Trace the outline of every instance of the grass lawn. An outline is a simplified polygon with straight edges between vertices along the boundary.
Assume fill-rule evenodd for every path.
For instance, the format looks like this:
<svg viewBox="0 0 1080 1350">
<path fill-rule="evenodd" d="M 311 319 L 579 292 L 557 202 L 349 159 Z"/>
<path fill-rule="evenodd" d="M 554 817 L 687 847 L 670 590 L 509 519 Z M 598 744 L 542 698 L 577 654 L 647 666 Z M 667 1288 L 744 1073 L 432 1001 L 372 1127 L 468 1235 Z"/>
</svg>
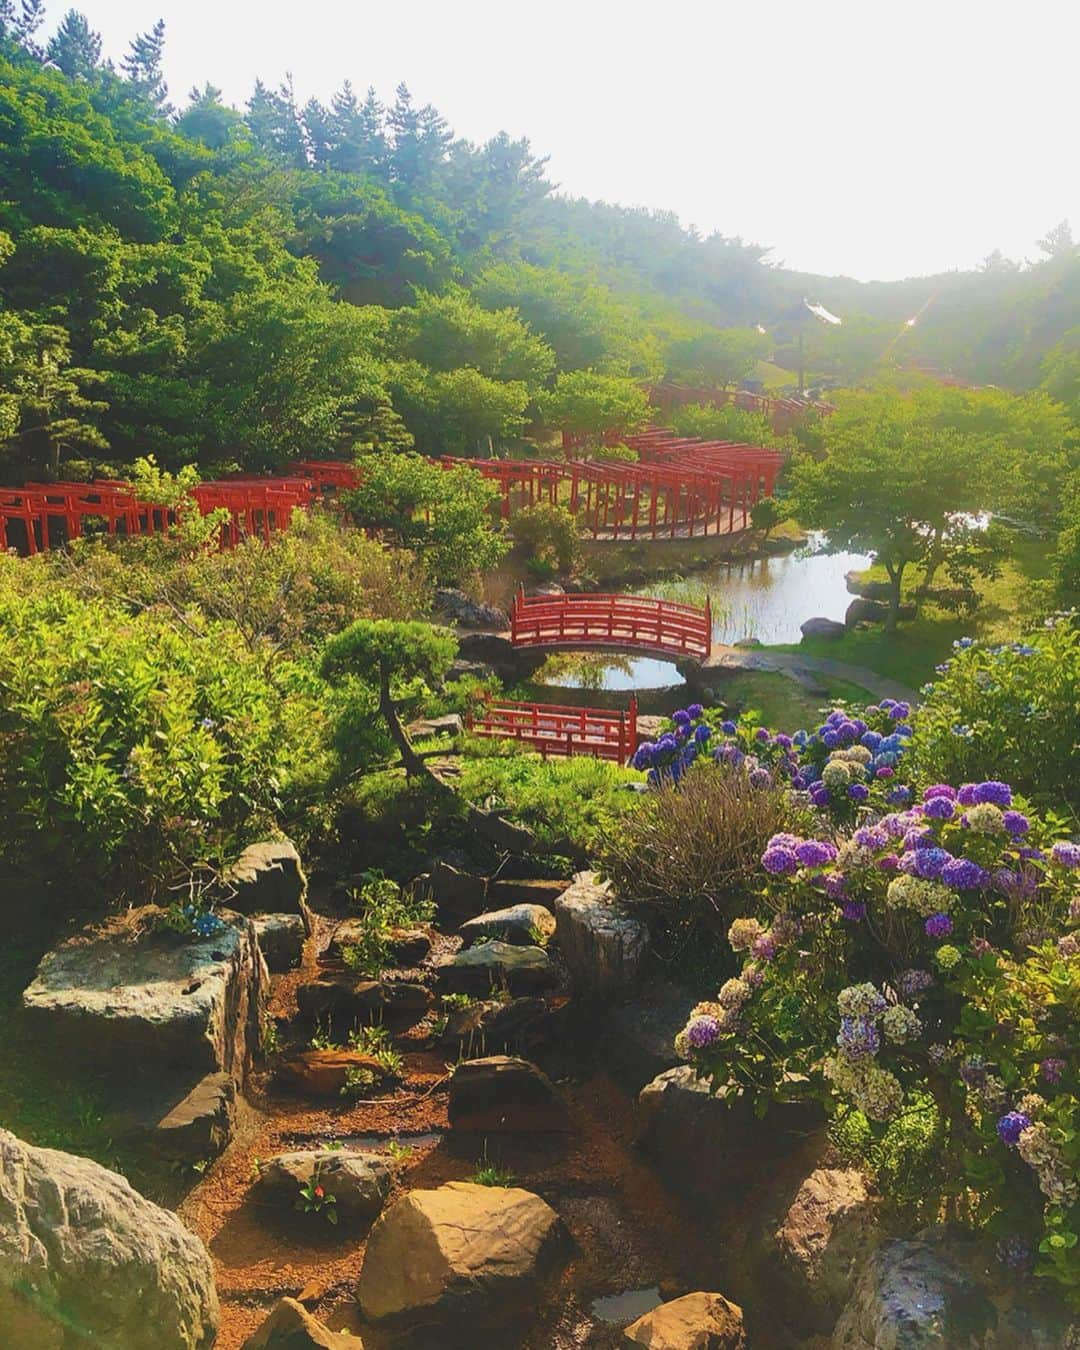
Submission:
<svg viewBox="0 0 1080 1350">
<path fill-rule="evenodd" d="M 918 619 L 901 623 L 896 634 L 890 635 L 877 625 L 851 630 L 841 639 L 814 638 L 779 646 L 777 650 L 805 653 L 860 665 L 915 688 L 933 678 L 934 668 L 951 654 L 953 641 L 963 636 L 1005 641 L 1018 637 L 1032 612 L 1031 583 L 1049 576 L 1048 556 L 1054 540 L 1018 536 L 1015 552 L 997 580 L 979 583 L 981 602 L 973 615 L 962 618 L 926 603 Z M 905 580 L 905 600 L 921 582 L 921 572 L 910 568 Z M 874 567 L 862 575 L 875 580 L 885 580 L 884 568 Z M 949 585 L 946 578 L 939 576 L 939 585 Z"/>
<path fill-rule="evenodd" d="M 873 697 L 868 691 L 848 682 L 822 676 L 820 684 L 828 692 L 824 695 L 816 695 L 785 674 L 753 671 L 737 671 L 723 675 L 723 684 L 717 687 L 717 692 L 732 711 L 744 713 L 752 710 L 757 713 L 762 723 L 773 729 L 790 733 L 818 722 L 818 713 L 823 706 L 840 700 L 863 705 L 873 702 Z"/>
</svg>

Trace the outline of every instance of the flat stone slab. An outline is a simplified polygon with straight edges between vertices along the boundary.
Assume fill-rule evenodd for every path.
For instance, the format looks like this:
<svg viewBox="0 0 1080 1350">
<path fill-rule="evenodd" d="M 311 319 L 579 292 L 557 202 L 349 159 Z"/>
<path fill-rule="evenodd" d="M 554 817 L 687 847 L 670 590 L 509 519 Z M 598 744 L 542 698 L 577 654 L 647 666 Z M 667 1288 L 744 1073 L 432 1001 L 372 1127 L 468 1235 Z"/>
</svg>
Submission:
<svg viewBox="0 0 1080 1350">
<path fill-rule="evenodd" d="M 333 1197 L 336 1210 L 342 1218 L 371 1220 L 378 1215 L 391 1189 L 392 1172 L 381 1154 L 343 1149 L 337 1150 L 288 1151 L 257 1163 L 256 1186 L 260 1192 L 282 1203 L 285 1208 L 293 1209 L 301 1188 L 314 1181 Z"/>
<path fill-rule="evenodd" d="M 608 882 L 601 882 L 595 873 L 583 872 L 576 875 L 573 883 L 555 903 L 558 943 L 576 990 L 585 998 L 597 1001 L 624 1001 L 633 995 L 639 986 L 649 942 L 648 927 L 617 902 Z"/>
<path fill-rule="evenodd" d="M 648 1347 L 652 1350 L 745 1350 L 747 1343 L 741 1308 L 717 1293 L 695 1292 L 663 1304 L 635 1321 L 625 1329 L 623 1343 L 627 1350 Z"/>
<path fill-rule="evenodd" d="M 300 1014 L 313 1021 L 329 1020 L 337 1025 L 342 1034 L 356 1021 L 367 1023 L 385 1016 L 417 1020 L 427 1011 L 433 1001 L 432 993 L 422 985 L 401 981 L 366 979 L 347 975 L 314 980 L 298 986 L 296 992 L 297 1004 Z"/>
<path fill-rule="evenodd" d="M 290 840 L 277 840 L 251 844 L 222 876 L 222 883 L 225 905 L 236 912 L 247 914 L 298 912 L 303 916 L 306 933 L 312 932 L 312 915 L 306 904 L 307 881 L 297 849 Z"/>
<path fill-rule="evenodd" d="M 234 915 L 214 936 L 198 940 L 167 931 L 144 930 L 134 937 L 114 929 L 87 930 L 46 954 L 22 1000 L 28 1019 L 49 1044 L 62 1050 L 66 1056 L 120 1078 L 184 1068 L 202 1074 L 224 1072 L 241 1082 L 259 1041 L 260 1023 L 269 990 L 267 971 L 252 926 Z"/>
<path fill-rule="evenodd" d="M 349 1071 L 362 1070 L 372 1073 L 377 1081 L 385 1077 L 385 1072 L 371 1056 L 348 1049 L 312 1050 L 297 1053 L 282 1060 L 276 1068 L 280 1080 L 296 1091 L 314 1097 L 339 1097 L 347 1084 Z"/>
<path fill-rule="evenodd" d="M 218 1156 L 229 1143 L 235 1126 L 236 1108 L 236 1086 L 229 1074 L 215 1073 L 205 1076 L 178 1102 L 162 1115 L 149 1133 L 149 1141 L 154 1148 L 166 1157 L 194 1162 Z"/>
<path fill-rule="evenodd" d="M 559 896 L 563 894 L 572 882 L 565 879 L 531 879 L 497 878 L 489 881 L 487 895 L 489 907 L 493 910 L 524 904 L 540 905 L 550 910 Z"/>
<path fill-rule="evenodd" d="M 549 909 L 539 904 L 529 903 L 518 903 L 504 909 L 490 911 L 467 921 L 461 925 L 459 931 L 467 946 L 482 938 L 495 939 L 514 945 L 541 945 L 554 935 L 556 924 L 554 916 Z"/>
<path fill-rule="evenodd" d="M 518 946 L 493 940 L 460 952 L 437 967 L 437 978 L 440 991 L 446 993 L 463 993 L 481 997 L 503 988 L 508 989 L 511 995 L 536 993 L 553 987 L 558 981 L 558 975 L 546 951 L 537 946 Z"/>
<path fill-rule="evenodd" d="M 451 1128 L 466 1132 L 503 1133 L 559 1132 L 570 1129 L 570 1122 L 564 1105 L 551 1081 L 537 1066 L 524 1059 L 502 1055 L 464 1061 L 457 1066 L 450 1080 L 448 1111 Z"/>
</svg>

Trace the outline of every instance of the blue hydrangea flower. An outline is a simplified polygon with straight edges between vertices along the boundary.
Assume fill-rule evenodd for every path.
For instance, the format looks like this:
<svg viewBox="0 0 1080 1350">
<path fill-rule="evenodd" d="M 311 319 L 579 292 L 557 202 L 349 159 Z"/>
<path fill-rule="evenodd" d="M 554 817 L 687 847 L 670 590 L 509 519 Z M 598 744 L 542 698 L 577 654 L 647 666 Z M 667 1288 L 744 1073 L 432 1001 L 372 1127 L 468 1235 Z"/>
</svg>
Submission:
<svg viewBox="0 0 1080 1350">
<path fill-rule="evenodd" d="M 809 867 L 816 867 L 823 866 L 835 860 L 837 856 L 837 848 L 829 842 L 814 839 L 800 842 L 794 850 L 801 865 Z"/>
<path fill-rule="evenodd" d="M 1051 859 L 1060 865 L 1072 868 L 1080 867 L 1080 845 L 1067 841 L 1060 841 L 1051 846 Z"/>
<path fill-rule="evenodd" d="M 953 921 L 946 913 L 938 913 L 927 918 L 924 925 L 924 929 L 927 935 L 933 938 L 941 938 L 950 935 L 953 930 Z"/>
<path fill-rule="evenodd" d="M 1014 836 L 1018 836 L 1027 833 L 1030 829 L 1030 822 L 1024 814 L 1018 811 L 1010 810 L 1004 813 L 1003 822 L 1008 833 Z"/>
<path fill-rule="evenodd" d="M 781 846 L 767 848 L 761 858 L 761 862 L 765 869 L 773 875 L 790 875 L 796 872 L 799 867 L 798 857 L 793 849 Z"/>
<path fill-rule="evenodd" d="M 737 731 L 737 724 L 733 721 L 727 720 L 721 723 L 721 731 L 727 735 L 734 735 Z"/>
<path fill-rule="evenodd" d="M 694 732 L 694 738 L 699 745 L 703 745 L 711 739 L 712 732 L 710 727 L 706 723 L 701 723 L 696 728 Z"/>
<path fill-rule="evenodd" d="M 687 712 L 691 719 L 696 720 L 702 716 L 704 709 L 702 704 L 698 703 L 688 705 Z"/>
<path fill-rule="evenodd" d="M 969 859 L 963 858 L 955 858 L 947 862 L 942 868 L 939 874 L 941 882 L 954 889 L 961 890 L 969 890 L 982 888 L 990 882 L 990 876 L 980 865 Z"/>
<path fill-rule="evenodd" d="M 1014 1147 L 1018 1144 L 1021 1134 L 1031 1126 L 1032 1122 L 1029 1116 L 1021 1112 L 1011 1111 L 1002 1116 L 998 1121 L 996 1127 L 997 1132 L 1003 1143 L 1010 1147 Z"/>
<path fill-rule="evenodd" d="M 871 1057 L 876 1054 L 880 1046 L 880 1033 L 872 1020 L 861 1017 L 843 1017 L 837 1039 L 837 1045 L 848 1059 L 857 1060 Z"/>
<path fill-rule="evenodd" d="M 943 796 L 936 796 L 927 801 L 924 807 L 924 816 L 930 819 L 945 821 L 951 819 L 956 811 L 953 801 Z"/>
<path fill-rule="evenodd" d="M 861 783 L 851 784 L 848 788 L 848 796 L 853 800 L 860 803 L 864 802 L 868 799 L 870 794 L 867 786 Z"/>
<path fill-rule="evenodd" d="M 974 804 L 991 803 L 1005 809 L 1012 805 L 1012 793 L 1009 785 L 998 781 L 990 780 L 976 785 L 974 789 Z"/>
</svg>

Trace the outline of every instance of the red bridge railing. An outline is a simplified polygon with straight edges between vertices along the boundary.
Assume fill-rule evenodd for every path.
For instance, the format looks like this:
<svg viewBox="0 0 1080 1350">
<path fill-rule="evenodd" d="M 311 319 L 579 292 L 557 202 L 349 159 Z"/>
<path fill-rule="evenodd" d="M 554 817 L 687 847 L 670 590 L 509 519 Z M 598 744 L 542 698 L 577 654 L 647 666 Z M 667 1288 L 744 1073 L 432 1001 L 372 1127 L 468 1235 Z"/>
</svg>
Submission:
<svg viewBox="0 0 1080 1350">
<path fill-rule="evenodd" d="M 526 596 L 522 590 L 516 594 L 511 617 L 511 640 L 515 647 L 589 648 L 599 646 L 631 651 L 639 650 L 680 657 L 707 658 L 711 649 L 711 603 L 702 608 L 645 597 L 605 594 L 541 596 Z"/>
<path fill-rule="evenodd" d="M 512 740 L 539 751 L 544 757 L 584 755 L 626 764 L 637 747 L 637 698 L 631 697 L 629 709 L 617 711 L 505 700 L 491 700 L 485 703 L 481 713 L 471 713 L 466 722 L 473 735 Z"/>
</svg>

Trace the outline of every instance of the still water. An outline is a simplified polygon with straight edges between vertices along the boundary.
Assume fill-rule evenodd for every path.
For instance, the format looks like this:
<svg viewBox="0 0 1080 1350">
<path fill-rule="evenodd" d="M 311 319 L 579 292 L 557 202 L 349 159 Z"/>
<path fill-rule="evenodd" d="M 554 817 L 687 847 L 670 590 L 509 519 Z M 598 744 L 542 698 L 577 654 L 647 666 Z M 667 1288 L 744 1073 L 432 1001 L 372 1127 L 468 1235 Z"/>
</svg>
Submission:
<svg viewBox="0 0 1080 1350">
<path fill-rule="evenodd" d="M 712 604 L 714 642 L 730 645 L 748 637 L 767 645 L 796 643 L 801 639 L 800 625 L 814 615 L 841 621 L 852 598 L 845 586 L 845 573 L 869 567 L 869 557 L 853 553 L 826 554 L 812 547 L 792 553 L 765 558 L 721 563 L 682 581 L 658 581 L 634 588 L 635 593 L 703 606 L 707 595 Z M 541 676 L 544 683 L 561 687 L 611 691 L 656 688 L 683 683 L 674 663 L 654 659 L 583 655 L 553 658 Z"/>
</svg>

